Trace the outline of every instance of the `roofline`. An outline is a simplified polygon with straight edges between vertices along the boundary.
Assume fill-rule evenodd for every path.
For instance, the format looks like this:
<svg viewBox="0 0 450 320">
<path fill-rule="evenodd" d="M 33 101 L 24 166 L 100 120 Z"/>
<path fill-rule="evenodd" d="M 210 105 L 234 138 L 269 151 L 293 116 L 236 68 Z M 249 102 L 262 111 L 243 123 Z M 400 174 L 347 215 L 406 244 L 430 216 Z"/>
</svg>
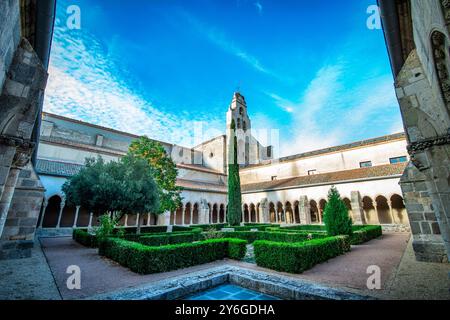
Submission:
<svg viewBox="0 0 450 320">
<path fill-rule="evenodd" d="M 301 159 L 311 158 L 335 153 L 343 152 L 360 148 L 372 146 L 389 143 L 396 141 L 406 140 L 406 134 L 403 132 L 399 133 L 393 134 L 375 138 L 357 141 L 350 143 L 332 147 L 311 151 L 295 155 L 284 157 L 277 159 L 270 160 L 270 162 L 261 164 L 253 165 L 243 168 L 239 171 L 247 171 L 258 168 L 274 165 L 281 163 L 286 163 L 300 160 Z"/>
<path fill-rule="evenodd" d="M 48 112 L 42 112 L 43 117 L 44 116 L 53 117 L 61 120 L 83 125 L 94 128 L 111 132 L 112 133 L 118 134 L 130 137 L 136 139 L 138 139 L 145 136 L 146 135 L 137 135 L 122 131 L 116 129 L 110 128 L 103 126 L 94 124 L 84 121 L 76 119 L 70 118 L 60 115 L 55 114 Z M 156 142 L 174 147 L 174 146 L 183 148 L 191 150 L 194 150 L 191 148 L 182 146 L 161 141 L 156 139 L 150 138 L 148 138 Z"/>
<path fill-rule="evenodd" d="M 287 190 L 307 188 L 314 187 L 332 185 L 363 182 L 367 182 L 379 180 L 396 179 L 400 179 L 402 176 L 402 174 L 395 174 L 397 175 L 384 176 L 364 178 L 355 179 L 341 180 L 329 182 L 316 183 L 312 184 L 307 184 L 295 186 L 266 189 L 260 189 L 249 191 L 242 192 L 242 194 L 248 194 L 279 191 Z"/>
<path fill-rule="evenodd" d="M 227 137 L 226 136 L 225 134 L 222 135 L 218 136 L 214 138 L 208 140 L 199 144 L 192 148 L 193 149 L 195 149 L 205 145 L 216 140 L 222 139 Z"/>
</svg>

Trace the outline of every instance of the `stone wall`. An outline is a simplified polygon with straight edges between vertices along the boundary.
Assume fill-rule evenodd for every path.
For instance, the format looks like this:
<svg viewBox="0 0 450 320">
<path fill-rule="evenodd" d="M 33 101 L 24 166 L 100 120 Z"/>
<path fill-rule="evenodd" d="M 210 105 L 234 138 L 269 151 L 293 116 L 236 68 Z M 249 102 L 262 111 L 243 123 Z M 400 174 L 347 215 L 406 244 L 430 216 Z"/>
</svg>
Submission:
<svg viewBox="0 0 450 320">
<path fill-rule="evenodd" d="M 0 88 L 2 88 L 6 77 L 6 73 L 12 61 L 16 49 L 20 41 L 20 14 L 19 1 L 0 1 Z"/>
<path fill-rule="evenodd" d="M 396 79 L 395 85 L 408 140 L 408 149 L 412 164 L 406 171 L 401 181 L 402 187 L 414 237 L 414 247 L 417 259 L 424 261 L 447 261 L 450 257 L 450 102 L 450 75 L 449 71 L 450 59 L 449 53 L 450 45 L 448 25 L 449 11 L 447 3 L 437 0 L 423 1 L 411 0 L 411 17 L 413 24 L 413 35 L 416 49 L 411 51 Z"/>
<path fill-rule="evenodd" d="M 19 258 L 29 256 L 33 245 L 34 234 L 44 191 L 30 161 L 35 145 L 32 140 L 32 134 L 42 106 L 47 77 L 47 71 L 27 39 L 21 38 L 19 1 L 11 0 L 0 2 L 0 80 L 1 85 L 0 104 L 0 249 L 0 259 L 7 258 Z"/>
</svg>

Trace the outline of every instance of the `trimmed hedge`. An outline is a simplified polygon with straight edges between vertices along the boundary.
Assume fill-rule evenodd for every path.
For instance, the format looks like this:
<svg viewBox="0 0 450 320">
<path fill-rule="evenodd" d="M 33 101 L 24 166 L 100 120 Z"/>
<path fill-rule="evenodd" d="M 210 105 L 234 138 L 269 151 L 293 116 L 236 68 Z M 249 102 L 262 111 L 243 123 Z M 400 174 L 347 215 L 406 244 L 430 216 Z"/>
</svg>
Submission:
<svg viewBox="0 0 450 320">
<path fill-rule="evenodd" d="M 232 239 L 218 239 L 210 240 L 194 243 L 188 243 L 156 247 L 148 246 L 138 243 L 115 238 L 108 238 L 99 242 L 99 254 L 107 257 L 113 260 L 137 273 L 144 274 L 150 274 L 170 271 L 224 259 L 228 257 L 234 259 L 241 259 L 245 256 L 246 248 L 246 242 L 242 240 Z"/>
<path fill-rule="evenodd" d="M 353 233 L 350 241 L 352 245 L 358 245 L 364 243 L 382 236 L 382 226 L 372 225 L 366 225 L 362 226 L 353 226 Z"/>
<path fill-rule="evenodd" d="M 141 227 L 141 234 L 148 233 L 162 233 L 167 231 L 167 226 L 145 226 Z M 137 227 L 117 227 L 116 229 L 115 227 L 114 234 L 115 234 L 121 229 L 123 229 L 126 235 L 127 234 L 136 234 L 137 230 Z"/>
<path fill-rule="evenodd" d="M 96 235 L 92 234 L 91 234 L 86 230 L 88 229 L 74 229 L 72 235 L 73 240 L 84 246 L 94 248 L 98 246 L 97 239 Z"/>
<path fill-rule="evenodd" d="M 204 231 L 206 231 L 210 229 L 215 229 L 213 230 L 219 231 L 223 228 L 230 227 L 226 224 L 205 224 L 203 225 L 195 225 L 195 228 L 200 228 Z"/>
<path fill-rule="evenodd" d="M 321 232 L 326 232 L 326 230 L 325 226 L 321 225 L 296 225 L 298 226 L 293 226 L 283 227 L 280 229 L 285 230 L 283 229 L 289 230 L 308 231 L 314 231 L 318 232 L 323 231 Z"/>
<path fill-rule="evenodd" d="M 235 238 L 245 240 L 249 243 L 252 243 L 258 240 L 264 240 L 276 242 L 285 242 L 289 243 L 296 242 L 302 242 L 308 240 L 309 233 L 300 233 L 298 232 L 294 233 L 272 232 L 258 231 L 260 232 L 242 231 L 237 231 L 233 232 L 223 232 L 222 237 L 225 238 Z M 316 234 L 312 234 L 313 239 L 323 238 L 327 236 L 323 234 L 314 233 Z"/>
<path fill-rule="evenodd" d="M 201 233 L 199 232 L 180 232 L 176 233 L 169 233 L 157 235 L 149 235 L 141 236 L 138 240 L 139 243 L 150 246 L 158 246 L 174 244 L 195 242 L 199 240 Z"/>
<path fill-rule="evenodd" d="M 350 240 L 348 236 L 337 236 L 297 243 L 288 243 L 265 241 L 254 241 L 254 247 L 255 257 L 257 265 L 263 267 L 279 271 L 291 273 L 301 273 L 313 267 L 313 266 L 350 251 Z"/>
</svg>

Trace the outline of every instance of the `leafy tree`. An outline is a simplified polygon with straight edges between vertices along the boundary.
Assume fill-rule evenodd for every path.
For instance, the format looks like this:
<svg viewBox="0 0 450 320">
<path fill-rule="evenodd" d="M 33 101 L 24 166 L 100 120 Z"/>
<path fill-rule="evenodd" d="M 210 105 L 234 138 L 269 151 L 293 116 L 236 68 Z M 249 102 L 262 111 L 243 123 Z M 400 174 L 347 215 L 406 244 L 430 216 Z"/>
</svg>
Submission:
<svg viewBox="0 0 450 320">
<path fill-rule="evenodd" d="M 163 146 L 160 142 L 154 141 L 144 136 L 132 143 L 129 149 L 129 155 L 146 160 L 153 169 L 154 175 L 154 179 L 158 187 L 158 191 L 160 202 L 159 208 L 153 213 L 162 214 L 168 211 L 172 212 L 176 210 L 180 207 L 182 198 L 181 195 L 182 188 L 176 185 L 176 180 L 178 173 L 175 163 L 167 153 Z"/>
<path fill-rule="evenodd" d="M 352 235 L 352 221 L 349 216 L 347 207 L 345 203 L 341 198 L 339 193 L 337 189 L 333 186 L 330 190 L 328 194 L 328 201 L 324 211 L 324 221 L 328 235 L 332 236 L 341 235 Z"/>
<path fill-rule="evenodd" d="M 118 221 L 125 214 L 143 214 L 150 213 L 159 207 L 158 190 L 153 178 L 153 170 L 146 161 L 129 156 L 127 156 L 114 163 L 114 161 L 107 163 L 100 157 L 96 160 L 91 158 L 86 160 L 86 166 L 82 168 L 78 174 L 72 177 L 63 185 L 62 189 L 70 203 L 81 206 L 98 215 L 108 215 L 112 212 L 117 213 Z M 107 221 L 105 221 L 105 230 L 110 230 Z M 139 218 L 138 229 L 138 233 L 140 230 L 140 220 Z"/>
<path fill-rule="evenodd" d="M 232 226 L 236 226 L 240 225 L 242 214 L 242 201 L 240 180 L 239 171 L 239 167 L 237 155 L 238 153 L 237 142 L 237 138 L 234 133 L 235 131 L 235 123 L 233 119 L 231 126 L 231 131 L 233 135 L 233 150 L 229 150 L 233 153 L 233 162 L 228 164 L 228 211 L 227 215 L 228 223 Z"/>
</svg>

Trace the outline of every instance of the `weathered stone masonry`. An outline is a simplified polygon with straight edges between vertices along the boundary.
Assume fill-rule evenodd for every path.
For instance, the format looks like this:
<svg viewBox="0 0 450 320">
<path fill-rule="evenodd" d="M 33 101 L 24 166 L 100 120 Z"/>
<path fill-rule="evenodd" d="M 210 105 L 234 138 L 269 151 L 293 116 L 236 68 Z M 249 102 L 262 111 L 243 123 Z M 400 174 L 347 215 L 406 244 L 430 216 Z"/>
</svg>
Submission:
<svg viewBox="0 0 450 320">
<path fill-rule="evenodd" d="M 35 6 L 28 6 L 34 1 L 27 1 L 9 0 L 0 2 L 0 81 L 1 86 L 0 105 L 0 259 L 28 257 L 31 253 L 38 217 L 45 191 L 36 174 L 30 160 L 36 144 L 33 140 L 33 134 L 42 106 L 47 79 L 47 73 L 46 68 L 30 43 L 23 35 L 23 27 L 28 31 L 35 28 L 30 28 L 24 20 L 25 16 L 29 17 L 30 12 L 24 12 L 25 8 L 34 10 Z"/>
</svg>

